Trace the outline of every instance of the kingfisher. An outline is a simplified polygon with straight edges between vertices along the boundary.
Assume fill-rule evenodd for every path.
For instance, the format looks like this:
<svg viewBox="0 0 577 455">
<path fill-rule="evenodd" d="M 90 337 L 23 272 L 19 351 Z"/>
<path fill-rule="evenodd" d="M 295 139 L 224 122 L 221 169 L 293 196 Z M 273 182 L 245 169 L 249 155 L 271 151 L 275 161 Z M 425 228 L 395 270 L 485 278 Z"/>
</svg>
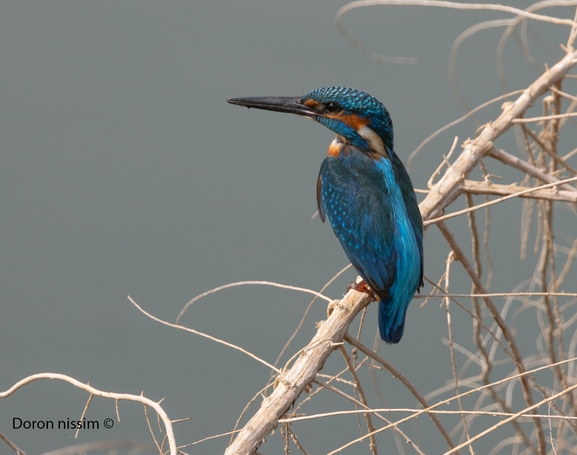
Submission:
<svg viewBox="0 0 577 455">
<path fill-rule="evenodd" d="M 414 295 L 423 284 L 423 224 L 415 193 L 408 173 L 394 150 L 393 126 L 391 118 L 385 106 L 371 95 L 352 88 L 329 86 L 313 90 L 301 97 L 253 97 L 227 99 L 229 103 L 250 108 L 290 113 L 314 120 L 336 133 L 336 137 L 328 147 L 328 156 L 323 160 L 317 181 L 316 192 L 319 216 L 323 223 L 327 217 L 347 257 L 365 282 L 356 288 L 378 296 L 379 303 L 378 320 L 380 336 L 387 343 L 398 343 L 403 335 L 407 308 Z"/>
</svg>

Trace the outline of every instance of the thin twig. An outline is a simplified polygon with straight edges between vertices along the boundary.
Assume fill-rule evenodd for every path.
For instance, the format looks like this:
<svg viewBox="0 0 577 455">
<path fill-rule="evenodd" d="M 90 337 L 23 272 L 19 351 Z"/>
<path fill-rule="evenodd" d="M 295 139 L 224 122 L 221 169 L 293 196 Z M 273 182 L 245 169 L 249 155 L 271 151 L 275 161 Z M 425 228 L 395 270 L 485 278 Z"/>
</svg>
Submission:
<svg viewBox="0 0 577 455">
<path fill-rule="evenodd" d="M 524 362 L 510 329 L 505 323 L 498 310 L 490 298 L 484 296 L 484 302 L 501 330 L 511 350 L 515 364 L 519 373 L 525 372 Z M 448 229 L 444 222 L 437 223 L 437 225 L 441 231 L 463 267 L 469 275 L 477 288 L 483 293 L 484 287 L 479 278 L 474 271 L 471 265 L 452 234 Z M 530 407 L 533 403 L 533 399 L 527 377 L 522 376 L 520 381 L 524 399 Z M 535 419 L 534 423 L 539 443 L 539 454 L 545 455 L 544 439 L 542 426 L 540 419 Z"/>
<path fill-rule="evenodd" d="M 175 322 L 178 324 L 180 319 L 192 304 L 205 297 L 226 289 L 242 286 L 251 286 L 258 285 L 267 286 L 312 294 L 319 298 L 321 298 L 328 302 L 333 300 L 326 296 L 313 290 L 274 282 L 253 280 L 251 281 L 245 281 L 230 283 L 212 289 L 200 294 L 187 302 L 178 315 Z"/>
<path fill-rule="evenodd" d="M 27 455 L 24 451 L 20 449 L 9 439 L 0 431 L 0 439 L 1 439 L 18 455 Z"/>
<path fill-rule="evenodd" d="M 280 374 L 280 370 L 252 353 L 238 346 L 220 339 L 211 336 L 202 332 L 180 325 L 171 323 L 163 320 L 147 312 L 134 301 L 130 296 L 126 296 L 129 300 L 138 310 L 151 319 L 164 325 L 174 328 L 192 333 L 209 339 L 223 345 L 230 347 L 243 353 Z"/>
<path fill-rule="evenodd" d="M 408 379 L 396 368 L 392 364 L 381 357 L 377 353 L 363 345 L 361 342 L 347 334 L 344 338 L 348 343 L 355 347 L 380 364 L 396 378 L 400 380 L 407 389 L 408 389 L 424 408 L 430 407 L 425 399 Z M 449 435 L 444 428 L 441 422 L 435 417 L 437 416 L 430 415 L 433 422 L 445 440 L 449 447 L 453 447 L 454 445 Z"/>
<path fill-rule="evenodd" d="M 344 358 L 348 368 L 352 376 L 355 383 L 355 387 L 359 394 L 359 398 L 364 405 L 368 407 L 368 403 L 360 380 L 344 346 L 340 346 L 340 350 Z M 376 439 L 373 435 L 370 439 L 370 449 L 372 454 L 377 455 L 377 450 Z M 365 414 L 368 432 L 373 432 L 375 429 L 373 425 L 369 414 Z"/>
</svg>

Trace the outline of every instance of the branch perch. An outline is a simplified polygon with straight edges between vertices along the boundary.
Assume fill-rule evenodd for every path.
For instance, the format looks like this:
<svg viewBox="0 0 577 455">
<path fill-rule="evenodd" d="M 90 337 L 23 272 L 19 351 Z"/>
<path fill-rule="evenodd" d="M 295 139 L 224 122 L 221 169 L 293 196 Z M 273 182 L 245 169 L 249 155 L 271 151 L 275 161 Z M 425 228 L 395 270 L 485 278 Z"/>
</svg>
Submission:
<svg viewBox="0 0 577 455">
<path fill-rule="evenodd" d="M 277 379 L 277 384 L 273 393 L 268 397 L 264 399 L 259 410 L 248 422 L 225 452 L 225 455 L 254 453 L 258 447 L 269 433 L 277 426 L 280 419 L 322 368 L 325 362 L 334 349 L 338 347 L 347 332 L 349 326 L 357 315 L 372 299 L 366 294 L 351 290 L 344 298 L 334 305 L 332 313 L 327 320 L 321 323 L 317 333 L 311 341 L 302 351 L 291 368 L 282 372 Z"/>
</svg>

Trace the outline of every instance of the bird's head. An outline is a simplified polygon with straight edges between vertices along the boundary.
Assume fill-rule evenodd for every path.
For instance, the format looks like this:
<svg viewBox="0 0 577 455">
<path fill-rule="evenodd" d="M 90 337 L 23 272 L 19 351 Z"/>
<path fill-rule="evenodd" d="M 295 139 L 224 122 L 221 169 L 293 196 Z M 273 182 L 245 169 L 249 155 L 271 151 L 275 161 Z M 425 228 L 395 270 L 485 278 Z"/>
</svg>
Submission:
<svg viewBox="0 0 577 455">
<path fill-rule="evenodd" d="M 364 92 L 350 88 L 330 86 L 316 89 L 300 97 L 268 97 L 236 98 L 227 100 L 229 103 L 252 108 L 292 113 L 315 120 L 335 132 L 340 141 L 368 150 L 380 156 L 388 157 L 393 147 L 393 124 L 388 112 L 382 103 L 372 96 Z"/>
</svg>

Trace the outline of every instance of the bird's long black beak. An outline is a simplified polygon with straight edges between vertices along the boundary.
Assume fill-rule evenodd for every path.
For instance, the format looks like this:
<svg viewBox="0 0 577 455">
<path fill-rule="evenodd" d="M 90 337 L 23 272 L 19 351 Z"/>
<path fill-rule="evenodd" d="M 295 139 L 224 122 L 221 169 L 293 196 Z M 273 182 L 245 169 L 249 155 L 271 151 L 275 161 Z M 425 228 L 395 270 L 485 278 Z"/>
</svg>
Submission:
<svg viewBox="0 0 577 455">
<path fill-rule="evenodd" d="M 319 114 L 309 107 L 301 103 L 299 97 L 248 97 L 246 98 L 235 98 L 227 99 L 228 103 L 250 108 L 290 113 L 310 118 Z"/>
</svg>

